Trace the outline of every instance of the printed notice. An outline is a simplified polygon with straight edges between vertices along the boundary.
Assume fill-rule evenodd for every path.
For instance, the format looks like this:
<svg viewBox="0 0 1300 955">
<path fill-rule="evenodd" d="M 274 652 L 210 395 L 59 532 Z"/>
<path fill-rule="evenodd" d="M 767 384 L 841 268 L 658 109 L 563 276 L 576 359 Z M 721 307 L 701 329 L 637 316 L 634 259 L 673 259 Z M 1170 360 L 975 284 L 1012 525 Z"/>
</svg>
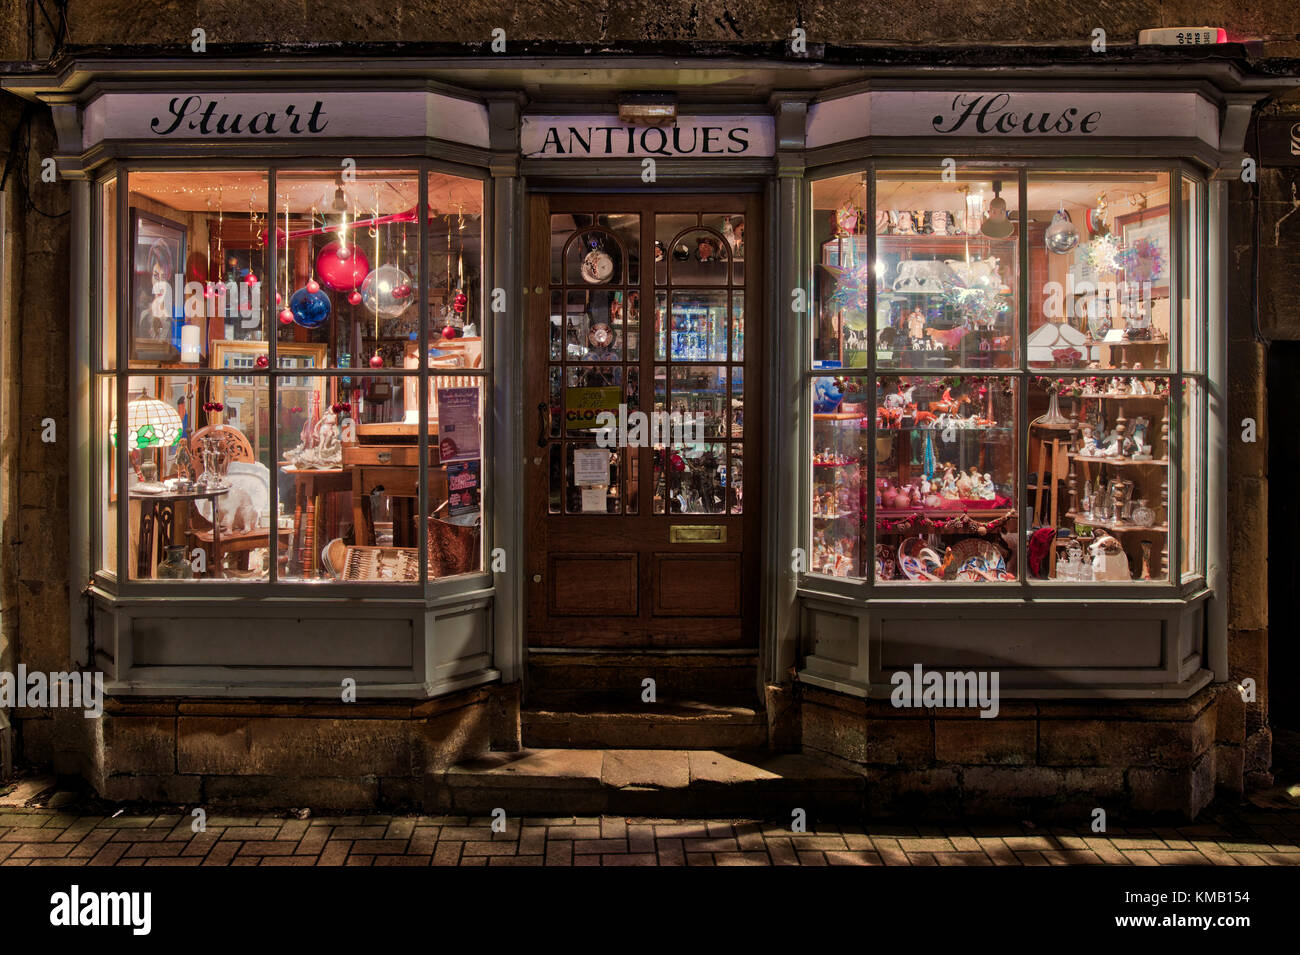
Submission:
<svg viewBox="0 0 1300 955">
<path fill-rule="evenodd" d="M 574 473 L 573 484 L 580 486 L 590 486 L 599 485 L 602 489 L 610 483 L 610 452 L 606 450 L 574 449 Z"/>
<path fill-rule="evenodd" d="M 591 512 L 602 513 L 607 513 L 606 498 L 606 487 L 602 485 L 597 487 L 583 487 L 581 494 L 581 510 L 585 513 Z"/>
<path fill-rule="evenodd" d="M 480 444 L 478 420 L 479 393 L 477 388 L 437 388 L 439 461 L 443 464 L 453 461 L 479 460 L 480 455 Z"/>
</svg>

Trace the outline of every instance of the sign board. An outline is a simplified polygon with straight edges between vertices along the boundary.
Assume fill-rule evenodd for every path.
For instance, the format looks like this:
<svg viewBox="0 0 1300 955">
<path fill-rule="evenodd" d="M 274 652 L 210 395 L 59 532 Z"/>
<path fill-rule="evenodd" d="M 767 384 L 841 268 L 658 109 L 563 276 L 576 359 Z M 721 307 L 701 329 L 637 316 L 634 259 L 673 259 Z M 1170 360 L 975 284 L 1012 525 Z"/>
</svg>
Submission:
<svg viewBox="0 0 1300 955">
<path fill-rule="evenodd" d="M 85 149 L 105 139 L 202 142 L 312 140 L 349 137 L 362 138 L 429 137 L 484 147 L 489 146 L 487 109 L 479 103 L 424 91 L 277 92 L 273 93 L 172 91 L 160 93 L 106 93 L 93 100 L 84 110 L 82 144 Z"/>
<path fill-rule="evenodd" d="M 708 116 L 680 117 L 673 126 L 629 126 L 610 115 L 586 115 L 582 116 L 524 116 L 521 125 L 521 152 L 527 158 L 585 159 L 590 158 L 712 158 L 771 157 L 775 149 L 774 119 L 770 116 Z"/>
<path fill-rule="evenodd" d="M 570 387 L 566 389 L 564 414 L 565 420 L 565 430 L 593 430 L 599 427 L 599 418 L 601 414 L 607 412 L 617 416 L 622 397 L 621 387 L 616 386 L 607 387 Z"/>
<path fill-rule="evenodd" d="M 809 112 L 808 143 L 809 148 L 869 136 L 904 137 L 966 137 L 996 140 L 1007 139 L 1196 138 L 1218 148 L 1219 114 L 1214 104 L 1192 92 L 992 91 L 940 91 L 880 90 L 814 103 Z"/>
</svg>

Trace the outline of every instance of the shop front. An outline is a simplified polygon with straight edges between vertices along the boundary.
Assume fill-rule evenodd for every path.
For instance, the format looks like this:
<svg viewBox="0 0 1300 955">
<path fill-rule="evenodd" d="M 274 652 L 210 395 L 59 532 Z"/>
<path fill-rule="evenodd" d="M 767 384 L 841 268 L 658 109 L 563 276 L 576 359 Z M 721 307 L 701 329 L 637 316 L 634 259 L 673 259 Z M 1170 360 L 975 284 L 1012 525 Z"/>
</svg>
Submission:
<svg viewBox="0 0 1300 955">
<path fill-rule="evenodd" d="M 861 807 L 873 812 L 1071 811 L 1080 800 L 1195 815 L 1219 787 L 1242 789 L 1246 718 L 1231 674 L 1227 554 L 1227 179 L 1240 175 L 1245 125 L 1271 87 L 1227 60 L 1152 59 L 1122 75 L 937 69 L 921 77 L 887 68 L 699 64 L 716 88 L 654 82 L 669 122 L 636 113 L 646 64 L 622 63 L 581 101 L 545 67 L 399 61 L 298 64 L 288 76 L 216 59 L 181 76 L 143 62 L 97 61 L 74 71 L 8 77 L 5 87 L 51 106 L 59 136 L 57 166 L 72 188 L 71 557 L 72 589 L 70 659 L 105 673 L 108 713 L 71 731 L 64 758 L 110 798 L 474 806 L 443 780 L 489 753 L 582 748 L 797 751 L 861 782 Z"/>
</svg>

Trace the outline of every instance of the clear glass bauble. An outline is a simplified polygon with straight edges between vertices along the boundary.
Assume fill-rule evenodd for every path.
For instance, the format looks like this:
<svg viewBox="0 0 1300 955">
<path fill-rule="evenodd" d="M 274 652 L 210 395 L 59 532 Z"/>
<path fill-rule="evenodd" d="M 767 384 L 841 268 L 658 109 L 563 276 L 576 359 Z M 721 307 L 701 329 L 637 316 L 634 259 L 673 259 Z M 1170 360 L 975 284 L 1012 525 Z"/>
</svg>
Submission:
<svg viewBox="0 0 1300 955">
<path fill-rule="evenodd" d="M 400 316 L 413 304 L 415 296 L 411 279 L 404 271 L 394 265 L 384 265 L 371 272 L 362 283 L 360 287 L 364 308 L 372 313 L 377 311 L 379 315 L 390 318 Z"/>
</svg>

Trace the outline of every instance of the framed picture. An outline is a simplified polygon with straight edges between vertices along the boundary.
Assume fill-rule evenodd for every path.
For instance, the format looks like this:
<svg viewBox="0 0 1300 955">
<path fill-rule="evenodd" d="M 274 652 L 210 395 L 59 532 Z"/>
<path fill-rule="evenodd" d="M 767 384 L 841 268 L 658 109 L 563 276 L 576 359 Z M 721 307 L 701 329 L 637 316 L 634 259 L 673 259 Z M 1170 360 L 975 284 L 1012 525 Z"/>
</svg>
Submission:
<svg viewBox="0 0 1300 955">
<path fill-rule="evenodd" d="M 281 451 L 291 449 L 299 443 L 302 426 L 311 414 L 313 402 L 318 400 L 322 414 L 328 409 L 327 378 L 313 373 L 325 367 L 327 343 L 277 343 L 277 361 L 281 370 L 296 373 L 279 379 L 277 410 L 268 408 L 269 394 L 266 376 L 257 372 L 257 359 L 268 353 L 268 343 L 261 341 L 218 340 L 211 343 L 211 368 L 228 370 L 232 374 L 211 378 L 211 400 L 224 406 L 222 413 L 207 415 L 205 423 L 222 423 L 239 429 L 247 436 L 259 460 L 268 460 L 271 450 L 271 420 L 276 421 Z"/>
<path fill-rule="evenodd" d="M 1124 280 L 1128 282 L 1149 283 L 1152 298 L 1169 297 L 1171 267 L 1170 222 L 1168 204 L 1116 217 L 1115 226 L 1125 249 L 1137 254 L 1135 263 L 1124 270 Z"/>
<path fill-rule="evenodd" d="M 187 230 L 182 224 L 132 208 L 130 212 L 132 270 L 129 294 L 131 325 L 131 358 L 149 361 L 177 361 L 180 355 L 180 328 L 184 323 L 184 301 L 175 294 L 178 281 L 183 289 Z"/>
</svg>

